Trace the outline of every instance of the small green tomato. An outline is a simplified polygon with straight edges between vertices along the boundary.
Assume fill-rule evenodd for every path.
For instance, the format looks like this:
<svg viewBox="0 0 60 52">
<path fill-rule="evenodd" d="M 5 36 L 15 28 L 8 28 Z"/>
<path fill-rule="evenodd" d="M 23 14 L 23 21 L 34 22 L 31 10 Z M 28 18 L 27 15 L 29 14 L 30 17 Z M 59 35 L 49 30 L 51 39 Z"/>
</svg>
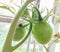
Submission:
<svg viewBox="0 0 60 52">
<path fill-rule="evenodd" d="M 33 36 L 36 40 L 38 42 L 41 44 L 47 44 L 51 38 L 52 36 L 53 31 L 51 25 L 46 22 L 38 22 L 40 23 L 35 23 L 33 26 L 32 30 Z"/>
</svg>

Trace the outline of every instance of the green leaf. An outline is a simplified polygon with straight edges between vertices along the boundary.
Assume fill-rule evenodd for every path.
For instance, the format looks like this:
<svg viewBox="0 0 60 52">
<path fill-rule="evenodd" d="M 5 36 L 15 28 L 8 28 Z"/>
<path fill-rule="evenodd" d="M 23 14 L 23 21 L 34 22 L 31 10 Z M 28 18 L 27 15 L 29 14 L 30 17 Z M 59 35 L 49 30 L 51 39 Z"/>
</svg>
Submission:
<svg viewBox="0 0 60 52">
<path fill-rule="evenodd" d="M 16 13 L 8 7 L 6 6 L 0 6 L 0 8 L 6 9 L 7 10 L 14 14 Z"/>
</svg>

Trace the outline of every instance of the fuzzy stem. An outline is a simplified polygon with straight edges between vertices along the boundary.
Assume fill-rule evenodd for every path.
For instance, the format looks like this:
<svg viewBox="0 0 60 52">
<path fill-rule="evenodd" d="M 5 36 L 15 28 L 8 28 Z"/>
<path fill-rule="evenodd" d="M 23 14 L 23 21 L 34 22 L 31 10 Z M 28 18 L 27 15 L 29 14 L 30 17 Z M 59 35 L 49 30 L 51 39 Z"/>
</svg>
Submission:
<svg viewBox="0 0 60 52">
<path fill-rule="evenodd" d="M 8 51 L 13 52 L 13 50 L 11 49 L 13 49 L 11 45 L 13 36 L 14 34 L 14 32 L 16 28 L 16 26 L 20 17 L 23 15 L 25 8 L 26 10 L 27 5 L 33 1 L 35 0 L 27 0 L 26 2 L 18 12 L 15 17 L 11 25 L 8 33 L 6 38 L 2 52 L 10 52 Z"/>
</svg>

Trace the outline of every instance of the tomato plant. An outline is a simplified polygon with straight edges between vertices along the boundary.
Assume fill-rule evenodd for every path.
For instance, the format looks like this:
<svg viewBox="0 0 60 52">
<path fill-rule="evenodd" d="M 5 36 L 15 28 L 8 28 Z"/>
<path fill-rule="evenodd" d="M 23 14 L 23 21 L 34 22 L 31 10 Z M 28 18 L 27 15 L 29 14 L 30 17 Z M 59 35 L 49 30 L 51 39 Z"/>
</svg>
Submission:
<svg viewBox="0 0 60 52">
<path fill-rule="evenodd" d="M 34 8 L 33 11 L 31 11 L 32 12 L 32 16 L 30 16 L 30 11 L 28 10 L 27 5 L 33 1 L 35 1 L 35 0 L 27 0 L 23 6 L 19 10 L 17 13 L 13 21 L 13 20 L 9 31 L 2 52 L 13 52 L 15 49 L 17 49 L 19 46 L 24 43 L 24 41 L 28 38 L 32 30 L 32 34 L 36 41 L 41 44 L 44 45 L 44 44 L 47 44 L 50 40 L 52 36 L 53 33 L 53 30 L 50 24 L 47 22 L 47 20 L 49 17 L 51 12 L 49 12 L 47 11 L 48 14 L 45 16 L 45 18 L 42 18 L 41 14 L 39 10 L 37 7 L 34 7 L 34 6 L 32 8 Z M 28 25 L 25 25 L 25 27 L 21 24 L 16 27 L 17 24 L 19 19 L 20 19 L 21 16 L 21 19 L 26 20 L 28 24 L 29 23 L 30 26 L 27 27 L 30 29 L 26 30 L 25 27 Z M 18 43 L 19 43 L 14 46 L 11 45 L 13 39 L 13 41 L 18 41 L 22 39 L 23 40 Z M 8 8 L 12 8 L 12 7 L 7 8 L 6 6 L 3 6 L 1 8 L 8 9 L 11 12 L 15 14 L 15 12 L 12 11 L 11 9 Z M 25 31 L 28 31 L 26 36 L 25 36 Z M 44 47 L 46 48 L 46 50 L 48 50 L 48 48 L 46 48 L 45 46 Z M 48 52 L 48 51 L 47 52 Z"/>
<path fill-rule="evenodd" d="M 32 28 L 32 23 L 30 23 L 30 27 L 29 30 L 27 34 L 21 42 L 19 42 L 17 45 L 14 46 L 11 45 L 12 42 L 12 38 L 13 38 L 15 32 L 15 29 L 16 29 L 16 32 L 18 28 L 16 29 L 16 25 L 17 25 L 18 21 L 23 14 L 27 6 L 28 6 L 28 4 L 30 4 L 32 2 L 36 0 L 28 0 L 23 4 L 23 6 L 18 10 L 18 12 L 16 13 L 15 18 L 13 20 L 8 33 L 5 41 L 2 52 L 13 52 L 14 50 L 17 49 L 28 37 L 31 31 Z M 21 31 L 21 30 L 24 30 L 22 29 L 20 30 L 20 29 L 19 30 L 20 32 L 24 32 L 24 31 Z M 16 33 L 17 33 L 17 32 Z M 19 34 L 19 33 L 18 33 Z M 23 34 L 24 35 L 24 34 Z M 18 40 L 19 40 L 19 39 Z"/>
</svg>

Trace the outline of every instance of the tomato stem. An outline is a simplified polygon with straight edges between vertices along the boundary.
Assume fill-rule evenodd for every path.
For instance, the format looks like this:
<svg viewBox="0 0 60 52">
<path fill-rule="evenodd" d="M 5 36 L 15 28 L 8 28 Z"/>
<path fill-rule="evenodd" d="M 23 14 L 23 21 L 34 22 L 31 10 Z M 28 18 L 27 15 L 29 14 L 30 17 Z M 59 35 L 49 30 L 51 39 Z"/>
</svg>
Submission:
<svg viewBox="0 0 60 52">
<path fill-rule="evenodd" d="M 43 45 L 46 51 L 47 52 L 49 52 L 49 49 L 44 45 Z"/>
<path fill-rule="evenodd" d="M 16 29 L 17 24 L 19 19 L 23 14 L 25 10 L 29 3 L 30 3 L 35 0 L 27 0 L 24 5 L 23 5 L 21 9 L 20 8 L 14 19 L 11 25 L 8 33 L 4 44 L 2 52 L 13 52 L 13 51 L 12 48 L 13 50 L 11 43 L 12 43 L 12 39 L 15 31 Z M 19 46 L 21 46 L 19 45 L 23 43 L 23 40 L 21 43 L 16 46 L 14 50 Z M 28 35 L 30 33 L 29 31 Z M 26 38 L 28 37 L 27 35 Z"/>
</svg>

